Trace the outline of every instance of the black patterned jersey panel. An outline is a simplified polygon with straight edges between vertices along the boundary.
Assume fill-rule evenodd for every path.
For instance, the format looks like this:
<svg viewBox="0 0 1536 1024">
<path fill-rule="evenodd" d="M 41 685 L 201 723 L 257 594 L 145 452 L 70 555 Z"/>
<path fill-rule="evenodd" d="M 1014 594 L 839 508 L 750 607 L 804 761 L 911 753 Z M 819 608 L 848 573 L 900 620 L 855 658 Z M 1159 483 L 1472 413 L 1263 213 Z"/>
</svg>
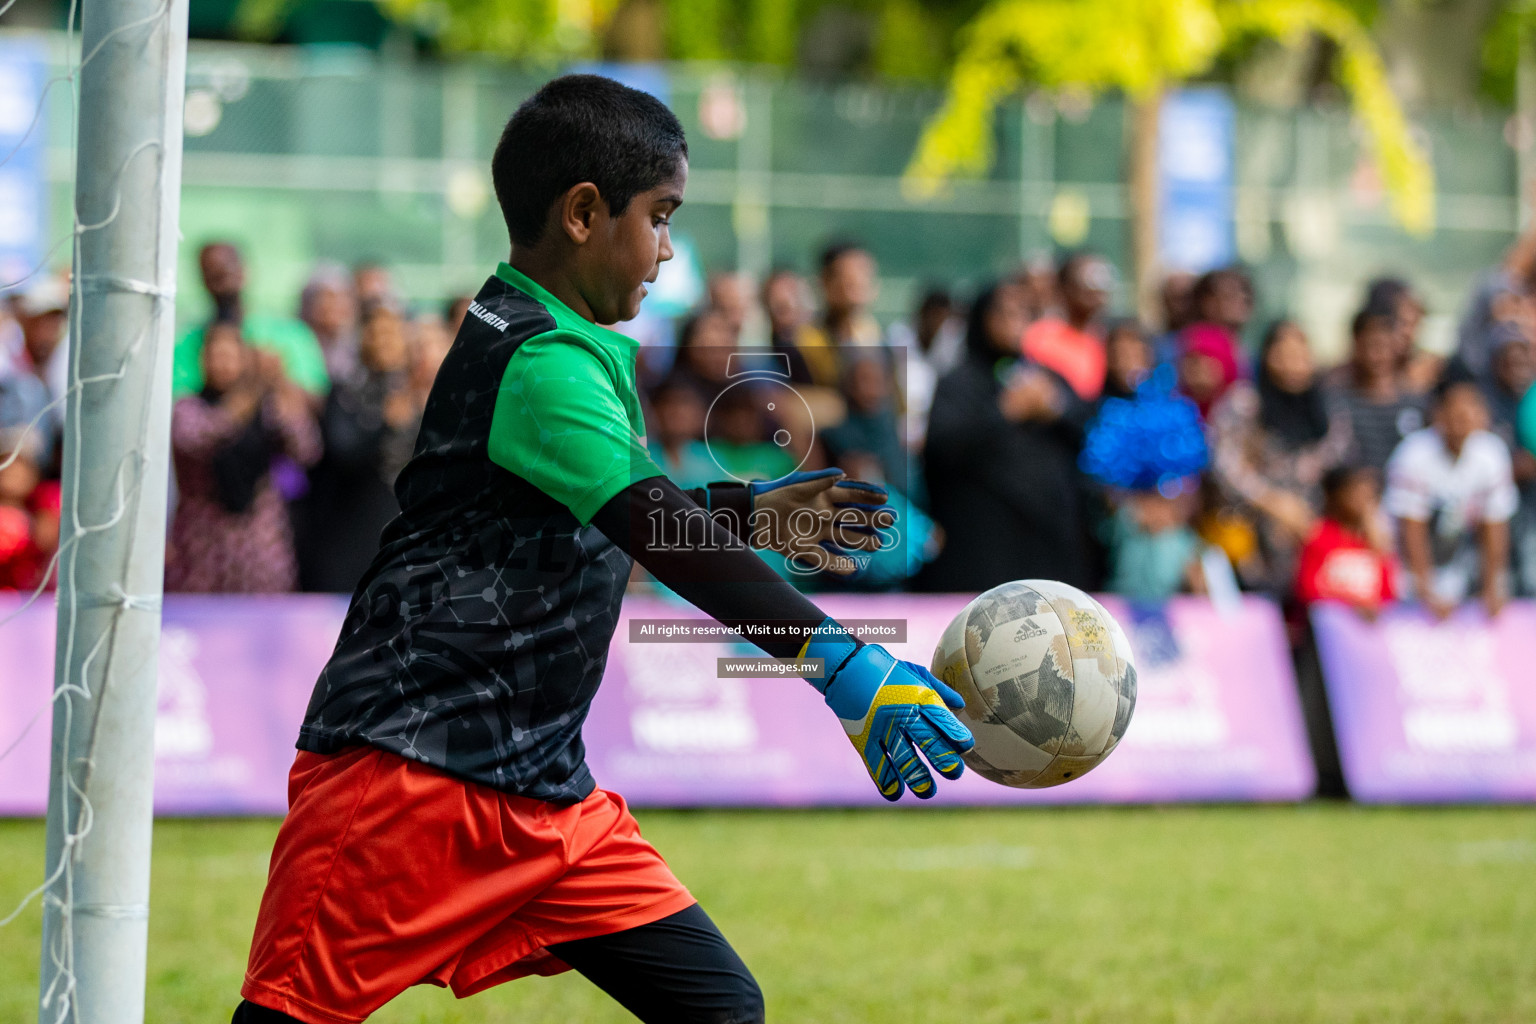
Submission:
<svg viewBox="0 0 1536 1024">
<path fill-rule="evenodd" d="M 522 342 L 555 329 L 556 320 L 543 302 L 498 276 L 484 285 L 442 365 L 428 399 L 416 447 L 396 486 L 402 512 L 384 531 L 379 551 L 353 596 L 336 648 L 318 679 L 299 737 L 298 748 L 327 754 L 358 743 L 374 746 L 499 790 L 557 803 L 577 803 L 595 788 L 585 761 L 580 729 L 599 684 L 632 562 L 595 527 L 582 525 L 566 506 L 492 460 L 487 451 L 497 394 L 509 361 Z"/>
</svg>

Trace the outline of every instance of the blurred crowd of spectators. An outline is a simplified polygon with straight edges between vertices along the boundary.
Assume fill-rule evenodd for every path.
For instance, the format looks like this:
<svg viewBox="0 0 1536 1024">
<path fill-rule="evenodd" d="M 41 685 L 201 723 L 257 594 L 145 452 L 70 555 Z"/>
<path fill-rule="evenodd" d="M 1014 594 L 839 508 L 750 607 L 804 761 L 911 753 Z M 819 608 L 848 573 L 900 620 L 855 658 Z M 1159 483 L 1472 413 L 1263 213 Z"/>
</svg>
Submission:
<svg viewBox="0 0 1536 1024">
<path fill-rule="evenodd" d="M 1322 598 L 1345 601 L 1371 616 L 1393 599 L 1416 599 L 1440 616 L 1473 597 L 1494 614 L 1511 595 L 1536 596 L 1536 361 L 1536 238 L 1525 238 L 1473 288 L 1450 355 L 1432 355 L 1419 345 L 1426 304 L 1410 283 L 1390 276 L 1369 281 L 1348 324 L 1348 357 L 1340 366 L 1320 367 L 1307 331 L 1289 317 L 1256 325 L 1253 280 L 1238 266 L 1163 281 L 1158 323 L 1107 315 L 1117 280 L 1109 262 L 1087 251 L 1032 265 L 962 298 L 938 287 L 923 291 L 910 317 L 882 329 L 870 313 L 879 279 L 873 254 L 853 243 L 828 247 L 813 281 L 780 269 L 757 288 L 733 273 L 710 277 L 705 303 L 679 328 L 676 345 L 645 349 L 654 446 L 663 465 L 690 485 L 721 474 L 766 476 L 829 465 L 887 484 L 902 513 L 898 544 L 852 584 L 798 577 L 806 585 L 975 592 L 1015 578 L 1050 578 L 1155 603 L 1179 592 L 1267 594 L 1295 609 Z M 1195 437 L 1141 435 L 1140 444 L 1198 448 L 1198 465 L 1134 485 L 1085 470 L 1084 441 L 1110 421 L 1109 403 L 1162 409 L 1171 401 L 1185 406 Z M 764 340 L 743 338 L 754 318 L 763 322 Z"/>
<path fill-rule="evenodd" d="M 208 315 L 176 340 L 172 368 L 172 509 L 166 556 L 166 590 L 217 593 L 267 593 L 303 590 L 350 592 L 376 552 L 379 533 L 398 511 L 393 481 L 411 454 L 427 394 L 469 300 L 452 300 L 441 311 L 411 311 L 399 300 L 386 267 L 317 266 L 299 298 L 296 318 L 269 315 L 245 308 L 245 261 L 236 246 L 215 242 L 199 250 L 199 266 L 208 301 Z M 68 287 L 64 281 L 47 277 L 18 294 L 0 321 L 0 556 L 0 588 L 30 589 L 42 584 L 58 539 L 60 459 L 67 366 Z"/>
<path fill-rule="evenodd" d="M 1117 280 L 1109 262 L 1088 251 L 1037 263 L 962 296 L 937 286 L 922 291 L 909 318 L 882 327 L 872 313 L 880 281 L 875 256 L 855 242 L 828 246 L 811 277 L 780 268 L 758 283 L 732 272 L 710 275 L 702 302 L 661 339 L 646 337 L 638 373 L 654 458 L 685 488 L 728 477 L 752 480 L 831 465 L 887 486 L 900 515 L 895 540 L 852 582 L 780 569 L 801 586 L 975 592 L 1014 578 L 1045 577 L 1154 602 L 1178 593 L 1264 592 L 1296 609 L 1321 598 L 1350 602 L 1368 616 L 1393 599 L 1415 599 L 1439 615 L 1472 598 L 1494 613 L 1510 595 L 1536 596 L 1536 357 L 1536 236 L 1524 237 L 1470 292 L 1451 355 L 1432 355 L 1419 346 L 1426 304 L 1410 283 L 1386 276 L 1369 283 L 1350 322 L 1348 359 L 1325 369 L 1298 321 L 1254 324 L 1254 283 L 1240 267 L 1166 277 L 1157 323 L 1108 316 Z M 374 554 L 380 531 L 397 510 L 391 485 L 412 449 L 426 395 L 470 301 L 460 296 L 433 310 L 407 309 L 383 266 L 316 267 L 289 318 L 245 308 L 245 264 L 235 246 L 215 242 L 198 253 L 209 312 L 177 341 L 173 369 L 174 506 L 167 558 L 167 589 L 205 592 L 350 591 Z M 12 298 L 0 325 L 0 477 L 0 588 L 39 586 L 57 544 L 67 285 L 42 278 Z M 1140 449 L 1161 449 L 1180 469 L 1134 483 L 1088 466 L 1087 439 L 1140 411 L 1161 416 L 1171 403 L 1186 409 L 1195 437 L 1141 435 Z"/>
</svg>

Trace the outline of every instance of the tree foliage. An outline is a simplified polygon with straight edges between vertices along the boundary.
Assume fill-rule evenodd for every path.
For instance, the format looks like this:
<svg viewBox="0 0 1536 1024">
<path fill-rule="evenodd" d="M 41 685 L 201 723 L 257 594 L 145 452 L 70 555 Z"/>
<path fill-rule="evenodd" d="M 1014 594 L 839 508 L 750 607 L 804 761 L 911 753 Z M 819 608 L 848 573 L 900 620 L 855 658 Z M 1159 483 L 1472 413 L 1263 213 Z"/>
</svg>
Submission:
<svg viewBox="0 0 1536 1024">
<path fill-rule="evenodd" d="M 677 60 L 729 60 L 783 66 L 795 64 L 802 34 L 824 10 L 834 7 L 853 13 L 867 24 L 871 51 L 867 66 L 842 70 L 871 72 L 889 78 L 941 81 L 949 65 L 956 29 L 981 7 L 982 0 L 441 0 L 439 0 L 373 0 L 391 21 L 406 27 L 447 52 L 491 54 L 512 59 L 548 62 L 600 56 L 610 26 L 626 5 L 641 17 L 656 19 L 666 58 Z M 242 37 L 259 40 L 272 40 L 306 0 L 240 0 L 233 26 Z"/>
<path fill-rule="evenodd" d="M 1427 233 L 1434 225 L 1434 177 L 1427 154 L 1414 138 L 1401 107 L 1388 86 L 1381 59 L 1364 24 L 1350 8 L 1335 0 L 994 0 L 965 28 L 943 107 L 926 128 L 907 173 L 919 193 L 937 191 L 948 177 L 984 174 L 993 160 L 992 115 L 999 104 L 1026 82 L 1096 92 L 1118 90 L 1139 101 L 1209 71 L 1223 52 L 1261 35 L 1294 44 L 1315 33 L 1329 39 L 1338 50 L 1336 74 L 1368 136 L 1397 220 L 1412 233 Z"/>
<path fill-rule="evenodd" d="M 380 8 L 394 21 L 407 24 L 452 52 L 490 52 L 521 59 L 536 58 L 551 60 L 590 54 L 596 38 L 620 5 L 618 0 L 376 0 Z"/>
</svg>

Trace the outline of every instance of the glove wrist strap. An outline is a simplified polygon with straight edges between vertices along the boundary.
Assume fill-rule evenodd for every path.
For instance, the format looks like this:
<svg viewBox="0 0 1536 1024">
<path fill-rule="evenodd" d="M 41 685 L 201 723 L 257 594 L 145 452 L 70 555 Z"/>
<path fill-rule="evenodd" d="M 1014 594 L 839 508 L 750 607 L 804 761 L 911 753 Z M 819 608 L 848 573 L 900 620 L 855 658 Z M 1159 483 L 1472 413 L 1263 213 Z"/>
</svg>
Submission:
<svg viewBox="0 0 1536 1024">
<path fill-rule="evenodd" d="M 817 658 L 823 659 L 823 675 L 819 678 L 807 678 L 808 682 L 824 696 L 839 671 L 864 643 L 829 616 L 816 629 L 815 633 L 806 641 L 799 654 L 800 659 Z"/>
</svg>

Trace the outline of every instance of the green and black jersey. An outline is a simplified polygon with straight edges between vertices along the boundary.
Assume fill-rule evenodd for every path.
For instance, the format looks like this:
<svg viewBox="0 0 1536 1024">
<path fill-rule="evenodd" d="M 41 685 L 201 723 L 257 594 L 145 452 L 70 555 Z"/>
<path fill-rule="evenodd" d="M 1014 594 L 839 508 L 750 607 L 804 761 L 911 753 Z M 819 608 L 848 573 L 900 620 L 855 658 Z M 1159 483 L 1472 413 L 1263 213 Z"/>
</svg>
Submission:
<svg viewBox="0 0 1536 1024">
<path fill-rule="evenodd" d="M 478 294 L 431 390 L 413 457 L 396 482 L 402 512 L 384 532 L 379 553 L 358 586 L 334 653 L 318 679 L 297 745 L 323 754 L 355 743 L 376 746 L 504 791 L 559 803 L 579 801 L 595 786 L 585 762 L 580 729 L 601 678 L 632 561 L 590 522 L 598 510 L 633 483 L 663 475 L 647 452 L 634 377 L 636 342 L 583 319 L 539 285 L 503 263 Z"/>
</svg>

